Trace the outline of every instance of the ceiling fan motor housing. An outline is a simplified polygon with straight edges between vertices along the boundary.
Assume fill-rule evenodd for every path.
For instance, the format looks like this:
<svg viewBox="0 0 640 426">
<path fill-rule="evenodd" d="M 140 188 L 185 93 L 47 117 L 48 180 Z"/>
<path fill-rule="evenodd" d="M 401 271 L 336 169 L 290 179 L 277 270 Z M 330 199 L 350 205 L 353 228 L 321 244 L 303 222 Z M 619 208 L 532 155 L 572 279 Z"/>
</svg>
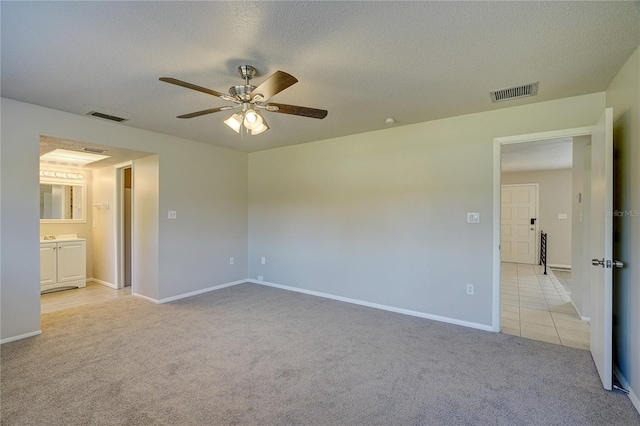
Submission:
<svg viewBox="0 0 640 426">
<path fill-rule="evenodd" d="M 239 85 L 235 86 L 232 86 L 229 90 L 230 95 L 242 101 L 248 101 L 251 99 L 251 95 L 252 91 L 256 88 L 256 86 L 248 85 Z"/>
<path fill-rule="evenodd" d="M 251 80 L 256 73 L 257 72 L 255 68 L 249 65 L 242 65 L 238 67 L 238 71 L 242 77 L 242 78 L 246 80 L 244 81 Z"/>
</svg>

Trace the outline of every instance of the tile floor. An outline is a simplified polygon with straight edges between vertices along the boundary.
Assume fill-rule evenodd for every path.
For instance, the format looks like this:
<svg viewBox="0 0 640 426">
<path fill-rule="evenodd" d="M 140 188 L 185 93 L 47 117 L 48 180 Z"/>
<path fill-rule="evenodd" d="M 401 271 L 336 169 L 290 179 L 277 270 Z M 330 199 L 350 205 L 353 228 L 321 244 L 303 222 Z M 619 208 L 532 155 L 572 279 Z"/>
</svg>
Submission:
<svg viewBox="0 0 640 426">
<path fill-rule="evenodd" d="M 41 295 L 41 312 L 42 314 L 64 310 L 79 306 L 82 306 L 105 302 L 120 297 L 131 297 L 131 287 L 127 287 L 123 289 L 117 290 L 98 284 L 92 282 L 88 282 L 86 287 L 49 293 Z"/>
<path fill-rule="evenodd" d="M 501 298 L 501 324 L 503 333 L 581 349 L 589 350 L 590 332 L 589 323 L 581 320 L 570 302 L 570 290 L 564 287 L 548 267 L 548 275 L 543 275 L 543 266 L 509 263 L 502 263 Z"/>
</svg>

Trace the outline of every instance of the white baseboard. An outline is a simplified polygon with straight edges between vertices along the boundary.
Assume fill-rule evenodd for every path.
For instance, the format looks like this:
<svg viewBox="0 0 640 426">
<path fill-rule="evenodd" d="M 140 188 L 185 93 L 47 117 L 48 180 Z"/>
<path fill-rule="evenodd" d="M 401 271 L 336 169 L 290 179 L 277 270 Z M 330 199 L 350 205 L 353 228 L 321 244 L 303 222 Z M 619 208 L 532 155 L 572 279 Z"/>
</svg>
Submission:
<svg viewBox="0 0 640 426">
<path fill-rule="evenodd" d="M 572 268 L 572 266 L 571 265 L 555 264 L 547 264 L 548 267 L 551 268 L 566 270 L 571 270 Z"/>
<path fill-rule="evenodd" d="M 591 321 L 590 317 L 583 316 L 581 312 L 575 304 L 573 300 L 570 301 L 570 302 L 573 307 L 578 315 L 582 321 L 590 322 Z"/>
<path fill-rule="evenodd" d="M 141 294 L 135 292 L 131 294 L 135 297 L 137 297 L 153 303 L 155 304 L 159 304 L 160 302 L 157 300 Z"/>
<path fill-rule="evenodd" d="M 311 290 L 304 289 L 262 281 L 251 279 L 246 280 L 252 283 L 311 295 L 359 305 L 388 311 L 427 319 L 478 329 L 486 331 L 495 331 L 491 325 L 487 325 L 450 318 L 401 308 L 364 301 Z"/>
<path fill-rule="evenodd" d="M 42 330 L 38 330 L 36 331 L 20 335 L 7 338 L 0 340 L 0 344 L 2 344 L 27 338 L 42 334 Z"/>
<path fill-rule="evenodd" d="M 162 304 L 185 298 L 194 296 L 208 292 L 217 290 L 229 287 L 248 282 L 247 278 L 246 279 L 240 280 L 219 285 L 178 295 L 165 298 L 157 300 L 137 293 L 132 294 L 135 296 L 152 302 L 158 304 Z"/>
<path fill-rule="evenodd" d="M 614 373 L 623 388 L 629 392 L 628 396 L 636 409 L 640 414 L 640 400 L 633 390 L 628 382 L 624 376 L 620 371 L 616 365 L 613 366 Z"/>
<path fill-rule="evenodd" d="M 104 281 L 95 278 L 91 278 L 86 281 L 90 281 L 104 286 L 109 287 L 113 289 L 117 289 L 117 287 L 115 284 Z"/>
</svg>

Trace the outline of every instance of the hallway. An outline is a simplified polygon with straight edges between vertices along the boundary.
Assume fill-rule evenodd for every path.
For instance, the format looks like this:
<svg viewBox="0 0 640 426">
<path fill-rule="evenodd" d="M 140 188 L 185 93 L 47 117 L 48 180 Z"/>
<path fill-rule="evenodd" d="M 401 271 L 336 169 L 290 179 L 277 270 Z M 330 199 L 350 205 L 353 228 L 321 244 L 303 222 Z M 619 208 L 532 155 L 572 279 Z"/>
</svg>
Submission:
<svg viewBox="0 0 640 426">
<path fill-rule="evenodd" d="M 570 289 L 565 288 L 549 268 L 544 276 L 542 266 L 525 264 L 502 263 L 501 286 L 501 332 L 522 337 L 580 349 L 589 350 L 590 344 L 590 324 L 580 319 L 570 301 Z"/>
</svg>

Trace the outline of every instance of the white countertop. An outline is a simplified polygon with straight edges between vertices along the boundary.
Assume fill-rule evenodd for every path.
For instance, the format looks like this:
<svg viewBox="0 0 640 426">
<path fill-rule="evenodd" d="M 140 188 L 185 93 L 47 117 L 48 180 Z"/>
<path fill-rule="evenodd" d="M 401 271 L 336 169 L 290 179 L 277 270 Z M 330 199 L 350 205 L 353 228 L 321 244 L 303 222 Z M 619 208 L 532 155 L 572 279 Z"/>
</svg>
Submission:
<svg viewBox="0 0 640 426">
<path fill-rule="evenodd" d="M 40 243 L 52 243 L 59 242 L 82 241 L 86 241 L 86 239 L 84 238 L 80 238 L 75 234 L 65 234 L 61 235 L 53 236 L 54 238 L 45 239 L 44 237 L 40 237 Z"/>
</svg>

